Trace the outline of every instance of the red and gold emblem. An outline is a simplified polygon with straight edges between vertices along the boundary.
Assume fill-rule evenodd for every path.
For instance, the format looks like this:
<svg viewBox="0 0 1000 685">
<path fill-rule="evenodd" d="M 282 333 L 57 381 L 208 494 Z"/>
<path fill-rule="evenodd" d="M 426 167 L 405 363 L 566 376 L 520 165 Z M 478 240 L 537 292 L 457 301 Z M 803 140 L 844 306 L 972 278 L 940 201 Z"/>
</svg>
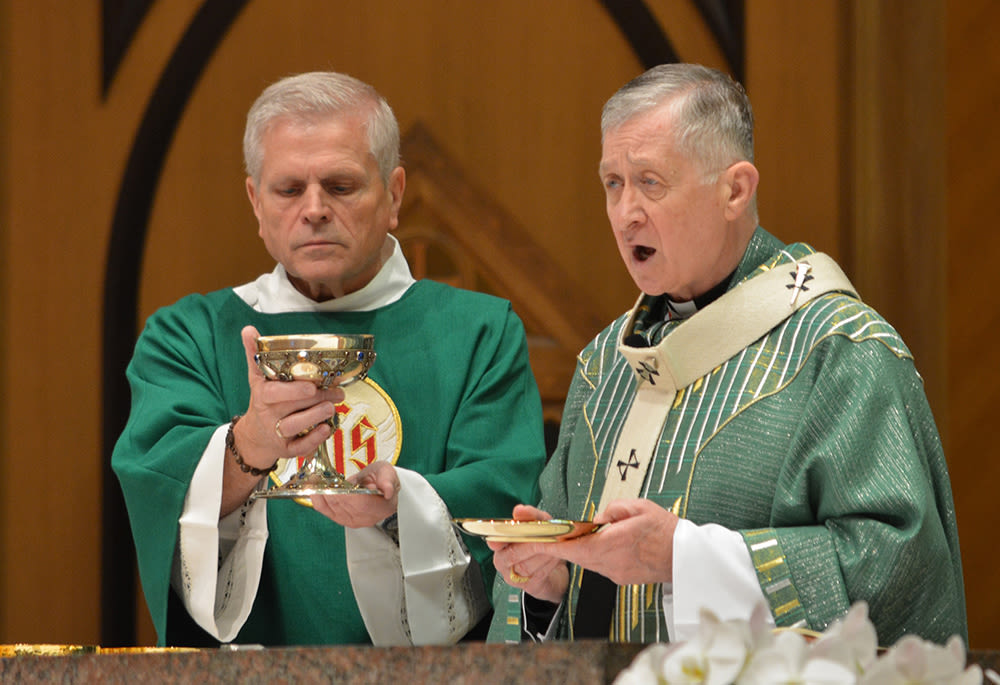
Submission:
<svg viewBox="0 0 1000 685">
<path fill-rule="evenodd" d="M 402 428 L 398 409 L 387 393 L 369 377 L 360 382 L 353 383 L 344 387 L 346 398 L 335 407 L 339 420 L 338 427 L 327 441 L 327 447 L 333 467 L 342 474 L 349 477 L 375 461 L 380 460 L 395 464 L 400 453 L 402 437 Z M 277 469 L 271 476 L 278 486 L 297 473 L 305 456 L 295 459 L 279 460 Z"/>
</svg>

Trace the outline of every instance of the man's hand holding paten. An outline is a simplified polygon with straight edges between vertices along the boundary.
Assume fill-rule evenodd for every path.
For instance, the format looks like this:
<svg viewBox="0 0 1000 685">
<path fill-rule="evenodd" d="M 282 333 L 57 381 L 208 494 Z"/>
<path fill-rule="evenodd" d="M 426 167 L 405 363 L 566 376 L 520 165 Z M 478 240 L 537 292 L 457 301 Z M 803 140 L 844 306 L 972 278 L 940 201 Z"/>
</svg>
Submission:
<svg viewBox="0 0 1000 685">
<path fill-rule="evenodd" d="M 568 568 L 565 562 L 573 563 L 604 576 L 619 585 L 671 582 L 673 539 L 678 517 L 654 502 L 642 499 L 615 501 L 593 519 L 604 526 L 595 533 L 560 542 L 488 543 L 494 551 L 494 564 L 510 585 L 521 588 L 533 597 L 555 603 L 561 602 L 568 587 Z M 551 515 L 533 507 L 518 505 L 514 511 L 514 518 L 521 520 L 548 520 Z"/>
</svg>

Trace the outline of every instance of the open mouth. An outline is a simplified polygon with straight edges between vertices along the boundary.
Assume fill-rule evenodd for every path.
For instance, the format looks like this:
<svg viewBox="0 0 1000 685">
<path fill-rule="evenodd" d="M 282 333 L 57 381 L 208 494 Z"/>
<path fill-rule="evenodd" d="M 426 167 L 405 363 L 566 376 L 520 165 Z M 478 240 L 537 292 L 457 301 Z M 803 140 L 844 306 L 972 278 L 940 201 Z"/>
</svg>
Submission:
<svg viewBox="0 0 1000 685">
<path fill-rule="evenodd" d="M 633 247 L 633 255 L 634 259 L 640 262 L 643 262 L 650 258 L 656 251 L 655 249 L 647 246 L 640 246 Z"/>
</svg>

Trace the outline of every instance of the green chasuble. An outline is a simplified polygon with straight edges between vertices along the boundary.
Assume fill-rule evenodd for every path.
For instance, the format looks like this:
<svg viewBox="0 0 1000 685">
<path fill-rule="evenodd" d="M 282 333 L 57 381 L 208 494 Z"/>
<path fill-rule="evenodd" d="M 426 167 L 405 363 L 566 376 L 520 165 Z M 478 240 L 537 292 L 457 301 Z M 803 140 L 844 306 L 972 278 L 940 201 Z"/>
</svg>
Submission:
<svg viewBox="0 0 1000 685">
<path fill-rule="evenodd" d="M 832 291 L 808 302 L 764 336 L 678 392 L 666 418 L 640 493 L 697 524 L 715 523 L 742 534 L 777 625 L 823 629 L 859 600 L 866 601 L 881 644 L 890 645 L 907 632 L 940 642 L 955 633 L 967 640 L 963 581 L 952 494 L 940 441 L 913 359 L 896 331 L 876 312 L 851 295 Z M 665 322 L 665 297 L 643 297 L 633 330 L 626 331 L 627 313 L 599 334 L 581 353 L 565 407 L 558 445 L 540 479 L 541 508 L 558 518 L 591 519 L 598 504 L 620 430 L 636 394 L 636 378 L 617 348 L 624 335 L 640 333 L 655 345 L 685 324 L 683 319 Z M 614 641 L 650 642 L 669 639 L 663 614 L 661 585 L 619 586 L 608 636 Z M 788 264 L 814 253 L 801 243 L 786 246 L 758 227 L 728 289 L 776 267 L 794 271 Z M 496 578 L 491 640 L 520 640 L 521 592 Z M 571 639 L 582 570 L 571 565 L 569 591 L 558 619 L 558 636 Z"/>
<path fill-rule="evenodd" d="M 545 459 L 539 393 L 530 369 L 523 325 L 505 300 L 420 280 L 398 301 L 369 312 L 263 314 L 255 311 L 230 290 L 189 296 L 149 317 L 127 372 L 132 389 L 131 416 L 113 454 L 112 464 L 121 482 L 136 543 L 142 586 L 162 645 L 187 641 L 190 621 L 176 597 L 171 598 L 170 577 L 178 535 L 178 521 L 191 477 L 214 431 L 247 408 L 249 397 L 246 362 L 240 336 L 241 327 L 252 324 L 264 335 L 300 333 L 373 333 L 377 359 L 368 375 L 398 407 L 402 437 L 396 465 L 423 474 L 455 517 L 508 517 L 515 503 L 536 499 L 536 482 Z M 344 529 L 318 513 L 291 500 L 272 500 L 267 503 L 268 537 L 261 580 L 250 616 L 235 641 L 271 645 L 366 643 L 370 640 L 355 602 L 345 562 Z M 494 579 L 491 552 L 481 540 L 466 540 L 488 589 Z"/>
</svg>

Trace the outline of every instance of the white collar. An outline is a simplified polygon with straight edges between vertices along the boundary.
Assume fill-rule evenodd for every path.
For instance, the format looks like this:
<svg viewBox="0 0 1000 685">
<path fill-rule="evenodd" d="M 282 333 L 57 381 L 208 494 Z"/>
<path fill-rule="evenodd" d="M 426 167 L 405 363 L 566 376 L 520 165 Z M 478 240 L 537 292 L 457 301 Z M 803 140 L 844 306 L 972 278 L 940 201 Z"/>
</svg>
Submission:
<svg viewBox="0 0 1000 685">
<path fill-rule="evenodd" d="M 679 318 L 688 318 L 696 313 L 699 309 L 694 299 L 683 302 L 674 302 L 668 298 L 667 304 L 669 308 L 676 316 L 669 317 L 670 319 Z"/>
<path fill-rule="evenodd" d="M 255 310 L 266 314 L 313 311 L 322 312 L 351 311 L 370 311 L 398 301 L 415 281 L 395 237 L 388 235 L 393 244 L 393 252 L 373 279 L 364 287 L 347 295 L 322 302 L 317 302 L 299 292 L 291 283 L 283 266 L 279 263 L 272 272 L 260 276 L 256 280 L 234 288 L 234 293 Z"/>
</svg>

